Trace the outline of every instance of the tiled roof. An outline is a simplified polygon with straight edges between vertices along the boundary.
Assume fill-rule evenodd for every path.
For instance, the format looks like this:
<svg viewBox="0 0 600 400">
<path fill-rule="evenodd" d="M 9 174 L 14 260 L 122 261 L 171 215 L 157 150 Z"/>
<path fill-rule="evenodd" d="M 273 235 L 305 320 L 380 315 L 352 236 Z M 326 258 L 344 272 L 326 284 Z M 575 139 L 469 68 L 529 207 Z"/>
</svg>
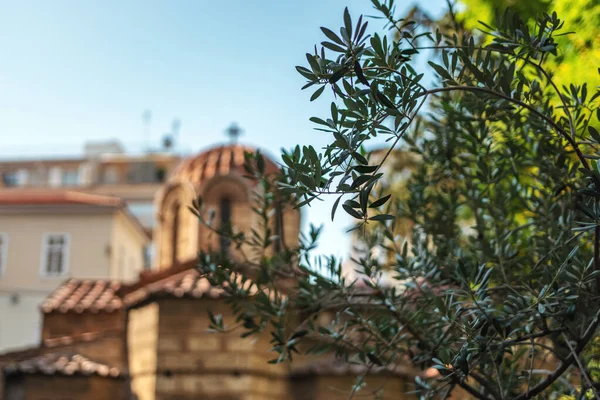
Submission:
<svg viewBox="0 0 600 400">
<path fill-rule="evenodd" d="M 85 280 L 69 279 L 63 283 L 46 299 L 41 308 L 44 313 L 57 312 L 61 313 L 72 312 L 76 312 L 80 313 L 86 311 L 97 312 L 101 311 L 106 312 L 110 312 L 122 309 L 123 303 L 119 295 L 122 284 L 115 281 Z"/>
<path fill-rule="evenodd" d="M 8 190 L 0 192 L 0 205 L 6 206 L 11 205 L 87 205 L 105 207 L 113 207 L 118 208 L 123 207 L 124 202 L 119 198 L 108 196 L 88 194 L 79 192 L 60 190 L 47 190 L 43 191 L 31 190 Z"/>
<path fill-rule="evenodd" d="M 125 296 L 124 301 L 127 306 L 133 306 L 150 298 L 158 296 L 165 296 L 184 297 L 199 298 L 204 297 L 216 299 L 220 297 L 224 290 L 212 286 L 208 280 L 204 277 L 195 269 L 188 269 L 155 282 L 149 283 L 129 293 Z"/>
<path fill-rule="evenodd" d="M 115 281 L 103 281 L 70 279 L 59 286 L 45 301 L 41 306 L 43 313 L 92 312 L 113 312 L 128 307 L 133 307 L 146 300 L 157 297 L 196 298 L 220 298 L 225 291 L 221 288 L 212 286 L 208 280 L 195 269 L 186 265 L 182 265 L 143 276 L 140 281 L 132 285 L 125 285 Z M 250 288 L 252 282 L 248 280 L 243 284 Z M 241 274 L 238 280 L 241 284 Z"/>
<path fill-rule="evenodd" d="M 69 353 L 51 353 L 39 356 L 16 362 L 5 366 L 3 369 L 4 375 L 24 374 L 61 375 L 65 376 L 80 375 L 88 376 L 95 375 L 106 377 L 117 378 L 123 376 L 122 371 L 115 367 L 93 361 L 82 355 Z"/>
<path fill-rule="evenodd" d="M 19 361 L 31 358 L 42 354 L 42 348 L 38 346 L 30 346 L 16 349 L 11 349 L 7 351 L 0 353 L 0 363 L 3 364 Z"/>
<path fill-rule="evenodd" d="M 238 144 L 215 147 L 190 158 L 185 159 L 175 170 L 172 177 L 173 180 L 184 181 L 198 185 L 216 176 L 222 176 L 227 175 L 234 171 L 244 174 L 245 171 L 243 167 L 245 160 L 244 156 L 245 152 L 255 153 L 256 149 Z M 267 157 L 263 155 L 265 160 L 266 170 L 267 173 L 273 173 L 278 170 L 278 166 L 271 160 Z"/>
</svg>

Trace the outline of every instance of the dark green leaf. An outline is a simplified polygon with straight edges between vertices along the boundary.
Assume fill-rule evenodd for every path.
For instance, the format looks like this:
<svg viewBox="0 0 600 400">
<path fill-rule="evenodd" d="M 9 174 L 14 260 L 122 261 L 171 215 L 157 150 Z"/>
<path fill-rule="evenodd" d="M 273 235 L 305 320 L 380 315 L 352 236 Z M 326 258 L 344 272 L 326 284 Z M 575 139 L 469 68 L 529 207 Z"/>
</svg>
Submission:
<svg viewBox="0 0 600 400">
<path fill-rule="evenodd" d="M 384 196 L 373 202 L 368 206 L 371 208 L 376 208 L 381 206 L 387 202 L 391 197 L 391 194 L 387 194 L 389 195 Z"/>
<path fill-rule="evenodd" d="M 322 86 L 316 90 L 312 95 L 310 99 L 310 101 L 313 101 L 319 97 L 323 92 L 325 88 L 325 86 Z"/>
</svg>

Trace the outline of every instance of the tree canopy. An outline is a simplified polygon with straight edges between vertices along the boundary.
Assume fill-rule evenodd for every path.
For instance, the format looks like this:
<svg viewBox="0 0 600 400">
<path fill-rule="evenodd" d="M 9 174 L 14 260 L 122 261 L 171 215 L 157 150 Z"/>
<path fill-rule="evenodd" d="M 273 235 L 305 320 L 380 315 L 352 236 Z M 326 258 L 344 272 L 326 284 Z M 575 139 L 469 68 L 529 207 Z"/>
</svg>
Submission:
<svg viewBox="0 0 600 400">
<path fill-rule="evenodd" d="M 482 21 L 481 31 L 465 29 L 455 15 L 453 31 L 397 16 L 393 0 L 372 1 L 387 30 L 367 36 L 367 20 L 344 11 L 341 29 L 321 28 L 324 41 L 307 56 L 307 65 L 297 67 L 315 101 L 327 89 L 336 97 L 325 116 L 310 118 L 332 141 L 322 150 L 304 144 L 284 153 L 281 175 L 266 176 L 261 154 L 247 155 L 247 176 L 259 182 L 254 210 L 263 222 L 249 233 L 213 227 L 219 234 L 227 236 L 242 257 L 220 252 L 201 253 L 199 268 L 213 284 L 223 286 L 246 336 L 270 331 L 276 362 L 292 360 L 295 353 L 331 352 L 347 361 L 371 366 L 410 364 L 416 369 L 437 368 L 437 378 L 415 380 L 415 392 L 422 398 L 447 397 L 460 389 L 481 400 L 548 398 L 562 395 L 600 398 L 587 351 L 596 334 L 600 316 L 600 134 L 595 127 L 600 121 L 600 90 L 585 83 L 571 83 L 566 72 L 558 84 L 553 73 L 566 62 L 561 49 L 577 43 L 579 33 L 566 36 L 563 17 L 546 9 L 505 11 L 492 21 Z M 338 258 L 312 256 L 320 229 L 315 227 L 301 237 L 298 247 L 268 251 L 279 241 L 270 224 L 274 211 L 283 206 L 303 207 L 326 196 L 336 196 L 331 216 L 343 211 L 355 219 L 354 232 L 366 246 L 353 260 L 358 278 L 345 274 Z M 388 164 L 394 157 L 406 160 L 415 157 L 401 195 L 391 188 L 398 170 Z M 413 61 L 422 51 L 434 49 L 436 58 L 427 65 L 438 77 L 428 85 Z M 212 226 L 200 198 L 193 209 L 204 224 Z M 213 329 L 225 330 L 234 323 L 212 315 Z M 383 138 L 388 145 L 373 156 L 364 149 Z M 587 75 L 598 77 L 597 65 L 585 65 L 573 59 Z M 360 378 L 351 393 L 369 389 Z"/>
<path fill-rule="evenodd" d="M 537 17 L 543 13 L 556 12 L 566 22 L 562 32 L 573 32 L 577 34 L 564 35 L 556 38 L 559 50 L 559 60 L 549 60 L 547 67 L 555 72 L 554 79 L 558 86 L 573 84 L 580 85 L 584 83 L 594 87 L 600 85 L 600 80 L 595 67 L 600 65 L 600 12 L 600 3 L 595 0 L 540 0 L 520 1 L 498 0 L 461 0 L 465 8 L 460 17 L 467 29 L 478 29 L 480 20 L 489 24 L 494 22 L 496 10 L 502 10 L 509 6 L 525 21 L 531 24 L 535 23 Z"/>
</svg>

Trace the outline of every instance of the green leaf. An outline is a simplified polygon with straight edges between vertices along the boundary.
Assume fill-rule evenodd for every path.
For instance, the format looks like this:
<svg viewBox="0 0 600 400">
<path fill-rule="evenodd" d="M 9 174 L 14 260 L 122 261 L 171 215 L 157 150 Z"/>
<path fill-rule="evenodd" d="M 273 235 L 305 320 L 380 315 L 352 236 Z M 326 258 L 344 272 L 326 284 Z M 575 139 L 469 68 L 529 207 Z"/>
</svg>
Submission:
<svg viewBox="0 0 600 400">
<path fill-rule="evenodd" d="M 306 336 L 309 332 L 308 330 L 301 330 L 296 332 L 291 336 L 291 340 L 299 338 Z"/>
<path fill-rule="evenodd" d="M 360 208 L 360 204 L 354 200 L 347 200 L 347 201 L 343 203 L 345 204 L 352 208 L 356 209 Z"/>
<path fill-rule="evenodd" d="M 329 83 L 334 83 L 338 81 L 340 79 L 348 72 L 349 68 L 346 66 L 347 67 L 343 67 L 334 72 L 330 78 L 329 79 Z"/>
<path fill-rule="evenodd" d="M 446 79 L 450 80 L 451 78 L 450 74 L 441 66 L 437 64 L 430 61 L 427 63 L 435 70 L 438 75 L 444 79 Z"/>
<path fill-rule="evenodd" d="M 262 174 L 264 174 L 265 170 L 265 163 L 264 158 L 259 152 L 256 153 L 257 165 L 258 171 Z"/>
<path fill-rule="evenodd" d="M 315 79 L 316 77 L 311 71 L 304 67 L 298 66 L 296 66 L 296 70 L 303 76 L 311 81 Z"/>
<path fill-rule="evenodd" d="M 367 86 L 369 86 L 369 82 L 368 81 L 365 77 L 362 69 L 359 62 L 357 60 L 354 65 L 354 71 L 357 77 L 358 81 L 362 83 Z"/>
<path fill-rule="evenodd" d="M 309 120 L 314 123 L 325 126 L 330 127 L 330 125 L 325 121 L 324 120 L 317 117 L 311 117 Z"/>
<path fill-rule="evenodd" d="M 344 25 L 347 32 L 350 37 L 352 37 L 352 34 L 353 30 L 351 17 L 349 13 L 347 6 L 344 11 Z"/>
<path fill-rule="evenodd" d="M 361 185 L 373 178 L 371 175 L 361 175 L 354 179 L 354 180 L 351 186 L 352 189 L 358 188 Z"/>
<path fill-rule="evenodd" d="M 378 102 L 389 108 L 395 109 L 394 108 L 396 107 L 394 103 L 388 99 L 385 95 L 375 88 L 374 89 L 374 93 L 376 98 Z"/>
<path fill-rule="evenodd" d="M 362 174 L 366 174 L 375 172 L 377 170 L 378 166 L 364 165 L 356 165 L 358 166 L 353 166 L 353 169 L 358 172 Z"/>
<path fill-rule="evenodd" d="M 369 220 L 379 221 L 380 222 L 384 222 L 390 220 L 394 220 L 395 218 L 394 216 L 387 214 L 379 214 L 369 218 Z"/>
<path fill-rule="evenodd" d="M 325 85 L 323 85 L 315 91 L 312 95 L 310 99 L 311 102 L 318 98 L 323 92 L 325 88 Z"/>
<path fill-rule="evenodd" d="M 329 29 L 325 27 L 321 27 L 322 32 L 331 40 L 336 43 L 340 45 L 345 46 L 345 44 L 334 32 Z"/>
<path fill-rule="evenodd" d="M 384 365 L 380 358 L 375 354 L 375 353 L 371 352 L 367 354 L 367 356 L 371 363 L 378 366 L 382 366 Z"/>
<path fill-rule="evenodd" d="M 309 53 L 306 53 L 306 57 L 309 64 L 313 71 L 320 71 L 321 69 L 318 62 L 317 63 L 316 56 L 315 56 Z"/>
<path fill-rule="evenodd" d="M 359 163 L 364 165 L 368 165 L 368 161 L 364 156 L 357 152 L 354 152 L 352 155 Z"/>
<path fill-rule="evenodd" d="M 391 198 L 391 194 L 387 194 L 389 195 L 384 196 L 373 202 L 369 205 L 369 208 L 375 208 L 379 207 L 383 205 Z"/>
<path fill-rule="evenodd" d="M 597 129 L 591 126 L 588 126 L 588 130 L 590 134 L 595 141 L 600 144 L 600 134 Z"/>
<path fill-rule="evenodd" d="M 339 196 L 335 201 L 332 208 L 331 215 L 331 219 L 333 222 L 335 214 L 340 201 L 341 200 L 343 196 Z"/>
<path fill-rule="evenodd" d="M 357 219 L 362 219 L 363 217 L 362 213 L 361 213 L 350 206 L 346 204 L 342 204 L 342 206 L 347 213 L 353 217 Z"/>
<path fill-rule="evenodd" d="M 324 47 L 329 49 L 335 52 L 344 53 L 346 53 L 347 49 L 345 48 L 330 42 L 325 41 L 321 43 Z"/>
</svg>

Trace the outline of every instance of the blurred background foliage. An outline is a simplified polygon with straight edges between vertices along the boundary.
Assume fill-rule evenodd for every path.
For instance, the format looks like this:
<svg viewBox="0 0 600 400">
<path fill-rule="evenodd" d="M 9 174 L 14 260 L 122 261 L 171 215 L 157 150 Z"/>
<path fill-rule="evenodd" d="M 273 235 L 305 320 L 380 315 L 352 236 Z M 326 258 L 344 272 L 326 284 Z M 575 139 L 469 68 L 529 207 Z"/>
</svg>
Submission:
<svg viewBox="0 0 600 400">
<path fill-rule="evenodd" d="M 554 80 L 559 87 L 570 84 L 581 85 L 586 82 L 591 89 L 600 85 L 600 77 L 595 66 L 600 65 L 600 14 L 600 0 L 553 0 L 549 1 L 539 0 L 460 0 L 458 17 L 468 31 L 481 28 L 480 21 L 492 26 L 495 19 L 495 10 L 502 10 L 509 7 L 530 24 L 535 23 L 535 18 L 545 12 L 550 13 L 554 11 L 565 21 L 564 32 L 578 32 L 574 34 L 556 37 L 559 49 L 559 58 L 548 60 L 546 66 L 555 72 Z"/>
</svg>

